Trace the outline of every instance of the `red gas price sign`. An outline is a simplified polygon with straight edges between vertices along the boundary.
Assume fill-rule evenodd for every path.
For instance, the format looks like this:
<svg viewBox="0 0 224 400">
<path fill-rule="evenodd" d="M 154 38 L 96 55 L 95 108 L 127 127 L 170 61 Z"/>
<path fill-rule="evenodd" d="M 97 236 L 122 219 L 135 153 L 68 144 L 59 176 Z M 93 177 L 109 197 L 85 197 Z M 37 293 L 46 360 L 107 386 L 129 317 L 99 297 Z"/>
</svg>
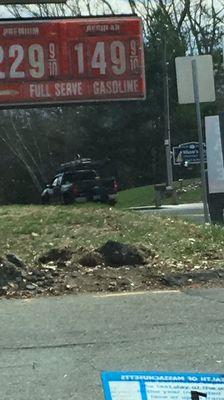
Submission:
<svg viewBox="0 0 224 400">
<path fill-rule="evenodd" d="M 56 104 L 91 101 L 103 101 L 141 99 L 145 99 L 145 75 L 142 27 L 141 19 L 137 17 L 105 17 L 99 18 L 67 19 L 16 21 L 0 22 L 0 106 L 6 106 L 48 104 Z"/>
</svg>

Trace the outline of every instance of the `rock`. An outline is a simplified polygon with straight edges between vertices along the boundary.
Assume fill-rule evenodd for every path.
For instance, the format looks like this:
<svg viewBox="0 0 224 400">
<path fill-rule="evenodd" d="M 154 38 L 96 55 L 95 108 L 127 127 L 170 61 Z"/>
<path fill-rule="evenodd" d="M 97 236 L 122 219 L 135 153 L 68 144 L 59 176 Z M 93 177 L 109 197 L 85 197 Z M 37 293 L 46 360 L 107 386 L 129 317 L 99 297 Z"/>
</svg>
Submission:
<svg viewBox="0 0 224 400">
<path fill-rule="evenodd" d="M 104 259 L 102 255 L 103 254 L 101 254 L 97 252 L 93 252 L 85 254 L 84 254 L 79 261 L 79 263 L 83 266 L 91 267 L 93 268 L 97 266 L 97 265 L 101 265 L 104 263 Z"/>
<path fill-rule="evenodd" d="M 31 282 L 32 282 L 34 277 L 32 275 L 28 275 L 25 277 L 26 281 Z"/>
<path fill-rule="evenodd" d="M 33 284 L 27 284 L 26 287 L 26 289 L 30 290 L 34 290 L 37 289 L 37 286 Z"/>
<path fill-rule="evenodd" d="M 7 288 L 5 287 L 0 287 L 0 295 L 6 295 L 7 293 Z"/>
<path fill-rule="evenodd" d="M 58 271 L 52 271 L 52 277 L 58 277 L 60 275 Z"/>
<path fill-rule="evenodd" d="M 55 271 L 57 269 L 57 265 L 53 265 L 45 264 L 43 267 L 44 269 L 49 270 Z"/>
<path fill-rule="evenodd" d="M 0 286 L 3 287 L 9 283 L 7 282 L 11 282 L 16 280 L 16 278 L 22 278 L 21 274 L 21 270 L 14 264 L 8 261 L 3 258 L 0 258 Z"/>
<path fill-rule="evenodd" d="M 32 275 L 32 277 L 31 275 L 29 279 L 27 279 L 27 280 L 33 283 L 36 283 L 38 281 L 38 277 L 34 275 Z"/>
<path fill-rule="evenodd" d="M 68 284 L 66 284 L 65 287 L 66 290 L 72 290 L 72 286 Z"/>
<path fill-rule="evenodd" d="M 117 283 L 115 282 L 110 282 L 108 286 L 108 290 L 111 291 L 115 291 L 117 287 Z"/>
<path fill-rule="evenodd" d="M 19 289 L 24 290 L 26 288 L 26 284 L 27 284 L 25 279 L 21 280 L 19 283 L 18 281 Z"/>
<path fill-rule="evenodd" d="M 9 287 L 15 290 L 17 290 L 19 288 L 18 284 L 13 282 L 9 282 Z"/>
<path fill-rule="evenodd" d="M 76 278 L 79 276 L 79 272 L 78 271 L 74 271 L 71 273 L 71 277 Z"/>
<path fill-rule="evenodd" d="M 35 232 L 32 232 L 31 235 L 33 238 L 39 237 L 39 234 Z"/>
<path fill-rule="evenodd" d="M 19 268 L 24 269 L 26 269 L 26 265 L 25 264 L 19 257 L 12 253 L 6 255 L 7 260 L 15 265 Z"/>
<path fill-rule="evenodd" d="M 27 271 L 26 273 L 23 269 L 21 272 L 21 277 L 26 279 L 27 277 Z"/>
<path fill-rule="evenodd" d="M 40 269 L 38 267 L 36 270 L 35 268 L 32 272 L 34 273 L 32 274 L 39 278 L 44 278 L 45 274 L 43 273 L 45 272 Z"/>
<path fill-rule="evenodd" d="M 108 241 L 107 243 L 98 250 L 98 252 L 104 256 L 105 262 L 108 265 L 115 267 L 117 267 L 125 265 L 141 265 L 145 263 L 145 259 L 143 255 L 135 246 L 131 246 L 131 245 L 113 241 Z"/>
<path fill-rule="evenodd" d="M 49 263 L 50 261 L 61 262 L 59 263 L 67 261 L 72 258 L 72 252 L 70 249 L 66 248 L 62 249 L 55 248 L 51 249 L 47 252 L 41 256 L 39 257 L 38 261 L 44 264 Z"/>
<path fill-rule="evenodd" d="M 187 280 L 188 279 L 184 279 L 186 278 L 181 276 L 175 275 L 166 275 L 168 276 L 164 276 L 164 278 L 162 280 L 165 284 L 171 287 L 180 286 L 186 284 Z"/>
</svg>

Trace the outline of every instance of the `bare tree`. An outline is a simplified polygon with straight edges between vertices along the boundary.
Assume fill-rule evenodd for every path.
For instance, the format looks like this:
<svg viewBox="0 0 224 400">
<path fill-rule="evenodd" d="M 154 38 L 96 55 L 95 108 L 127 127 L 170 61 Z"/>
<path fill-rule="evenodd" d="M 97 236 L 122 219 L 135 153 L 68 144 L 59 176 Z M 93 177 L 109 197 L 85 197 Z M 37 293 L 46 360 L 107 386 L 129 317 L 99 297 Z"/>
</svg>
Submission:
<svg viewBox="0 0 224 400">
<path fill-rule="evenodd" d="M 112 6 L 111 5 L 108 0 L 102 0 L 102 3 L 106 5 L 106 6 L 110 12 L 110 13 L 114 15 L 115 13 Z"/>
<path fill-rule="evenodd" d="M 73 16 L 77 16 L 81 15 L 86 12 L 88 13 L 88 1 L 82 0 L 72 0 L 67 2 L 67 4 L 60 3 L 58 4 L 48 4 L 28 5 L 24 5 L 16 6 L 18 5 L 7 6 L 7 9 L 13 17 L 18 18 L 25 16 L 32 16 L 37 18 L 46 17 L 52 17 L 67 16 L 69 15 Z"/>
<path fill-rule="evenodd" d="M 26 5 L 19 5 L 6 6 L 11 15 L 17 18 L 23 17 L 24 15 L 28 16 L 41 17 L 49 17 L 68 16 L 95 15 L 110 14 L 114 15 L 123 13 L 122 9 L 117 10 L 113 3 L 109 0 L 68 0 L 66 4 L 61 3 L 57 4 L 52 4 Z M 130 7 L 130 13 L 135 13 L 135 2 L 132 0 L 128 0 Z"/>
<path fill-rule="evenodd" d="M 164 24 L 173 29 L 180 35 L 184 37 L 188 42 L 189 52 L 196 52 L 200 54 L 207 53 L 212 53 L 214 48 L 218 44 L 223 33 L 224 7 L 224 0 L 159 0 L 156 2 L 152 0 L 129 0 L 129 2 L 132 12 L 140 15 L 144 22 L 145 37 L 151 37 L 157 33 L 153 30 L 154 25 L 158 28 L 154 22 L 156 18 L 158 7 L 164 16 Z"/>
<path fill-rule="evenodd" d="M 13 133 L 7 129 L 1 126 L 1 134 L 0 139 L 10 150 L 23 165 L 29 174 L 32 180 L 34 185 L 39 192 L 41 192 L 43 182 L 39 177 L 37 173 L 37 163 L 24 142 L 19 131 L 14 123 L 14 122 L 11 118 L 11 126 Z"/>
<path fill-rule="evenodd" d="M 211 54 L 216 46 L 221 43 L 220 42 L 223 31 L 224 5 L 222 1 L 208 0 L 202 0 L 198 1 L 192 1 L 188 8 L 187 13 L 186 29 L 188 32 L 189 36 L 194 42 L 194 49 L 200 54 Z M 191 45 L 192 48 L 192 42 Z"/>
<path fill-rule="evenodd" d="M 156 1 L 152 0 L 128 0 L 127 3 L 129 7 L 130 13 L 140 15 L 144 23 L 144 33 L 147 38 L 156 34 L 153 27 L 156 26 L 155 21 L 157 17 L 158 7 L 164 16 L 164 25 L 168 25 L 169 29 L 174 29 L 179 35 L 183 35 L 188 41 L 189 52 L 196 50 L 199 54 L 206 53 L 211 53 L 219 40 L 223 31 L 224 9 L 224 0 L 160 0 Z M 108 0 L 68 0 L 67 4 L 54 4 L 56 5 L 45 4 L 34 6 L 25 5 L 21 6 L 7 6 L 9 12 L 16 18 L 21 17 L 25 14 L 26 16 L 43 17 L 74 16 L 85 15 L 110 14 L 116 15 L 116 12 L 120 14 L 122 10 L 116 10 L 112 1 Z"/>
</svg>

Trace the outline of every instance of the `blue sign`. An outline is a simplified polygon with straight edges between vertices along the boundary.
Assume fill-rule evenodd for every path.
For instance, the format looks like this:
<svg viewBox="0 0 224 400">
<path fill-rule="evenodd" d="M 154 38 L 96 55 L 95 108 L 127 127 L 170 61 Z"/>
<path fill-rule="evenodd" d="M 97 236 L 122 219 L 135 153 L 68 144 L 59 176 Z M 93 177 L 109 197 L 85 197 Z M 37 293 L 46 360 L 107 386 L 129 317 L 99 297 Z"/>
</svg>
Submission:
<svg viewBox="0 0 224 400">
<path fill-rule="evenodd" d="M 185 143 L 178 145 L 180 146 L 173 147 L 173 161 L 174 165 L 184 165 L 184 163 L 193 164 L 199 164 L 200 162 L 199 143 L 197 142 L 188 142 L 190 143 Z M 204 160 L 206 163 L 206 146 L 207 145 L 203 144 L 204 150 Z"/>
<path fill-rule="evenodd" d="M 102 372 L 102 379 L 105 396 L 105 400 L 201 400 L 205 399 L 210 400 L 224 400 L 224 374 L 177 373 L 171 372 Z"/>
</svg>

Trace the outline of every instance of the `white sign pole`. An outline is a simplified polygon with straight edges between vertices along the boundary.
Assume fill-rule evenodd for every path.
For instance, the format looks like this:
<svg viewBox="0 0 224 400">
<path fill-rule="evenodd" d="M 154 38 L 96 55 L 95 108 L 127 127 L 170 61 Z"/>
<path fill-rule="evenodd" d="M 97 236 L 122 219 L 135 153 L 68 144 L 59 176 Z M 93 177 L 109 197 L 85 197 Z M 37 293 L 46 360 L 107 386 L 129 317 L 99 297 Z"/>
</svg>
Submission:
<svg viewBox="0 0 224 400">
<path fill-rule="evenodd" d="M 196 60 L 193 59 L 191 62 L 192 64 L 193 87 L 194 89 L 194 97 L 196 108 L 197 120 L 198 132 L 199 144 L 200 162 L 201 172 L 202 190 L 203 204 L 204 212 L 204 216 L 205 222 L 210 222 L 208 207 L 207 200 L 207 190 L 204 160 L 203 139 L 201 117 L 200 103 L 199 94 L 198 77 Z"/>
<path fill-rule="evenodd" d="M 224 159 L 222 149 L 222 145 L 220 125 L 220 119 L 218 115 L 214 116 L 209 116 L 205 117 L 205 127 L 207 150 L 207 158 L 208 180 L 208 185 L 209 193 L 224 193 Z"/>
<path fill-rule="evenodd" d="M 214 76 L 212 59 L 212 55 L 201 55 L 197 56 L 178 57 L 175 59 L 177 78 L 178 98 L 180 104 L 190 104 L 195 103 L 196 107 L 197 120 L 199 143 L 200 162 L 201 170 L 202 189 L 204 210 L 204 216 L 205 222 L 209 222 L 209 217 L 207 199 L 207 189 L 203 151 L 203 140 L 200 105 L 201 102 L 210 102 L 215 101 L 215 93 Z"/>
</svg>

